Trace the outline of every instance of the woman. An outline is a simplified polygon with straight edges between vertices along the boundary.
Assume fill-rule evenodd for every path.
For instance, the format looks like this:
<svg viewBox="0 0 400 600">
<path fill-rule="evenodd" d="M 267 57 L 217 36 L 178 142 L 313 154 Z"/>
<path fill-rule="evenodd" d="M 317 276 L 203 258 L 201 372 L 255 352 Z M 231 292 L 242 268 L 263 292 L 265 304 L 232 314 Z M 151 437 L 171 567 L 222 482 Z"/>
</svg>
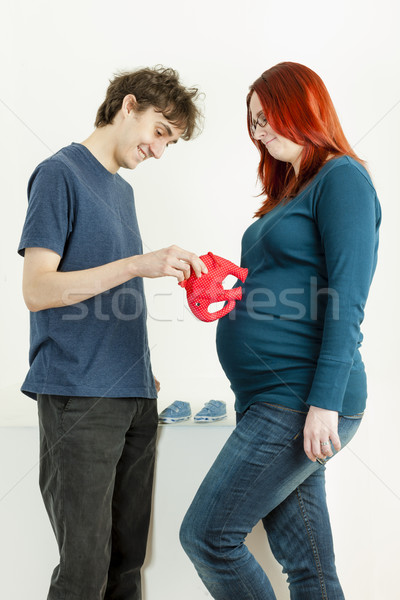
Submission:
<svg viewBox="0 0 400 600">
<path fill-rule="evenodd" d="M 249 269 L 242 300 L 234 311 L 219 322 L 216 339 L 219 358 L 236 396 L 237 425 L 203 482 L 183 522 L 180 540 L 213 598 L 219 600 L 276 599 L 267 576 L 244 544 L 245 537 L 261 518 L 273 552 L 287 576 L 292 600 L 337 600 L 345 598 L 335 570 L 332 536 L 325 496 L 325 462 L 348 443 L 360 425 L 366 401 L 366 377 L 359 350 L 364 306 L 376 264 L 380 207 L 370 177 L 345 138 L 329 95 L 320 77 L 303 65 L 287 62 L 268 69 L 251 85 L 247 100 L 248 133 L 260 152 L 259 175 L 265 200 L 243 238 L 241 266 Z"/>
</svg>

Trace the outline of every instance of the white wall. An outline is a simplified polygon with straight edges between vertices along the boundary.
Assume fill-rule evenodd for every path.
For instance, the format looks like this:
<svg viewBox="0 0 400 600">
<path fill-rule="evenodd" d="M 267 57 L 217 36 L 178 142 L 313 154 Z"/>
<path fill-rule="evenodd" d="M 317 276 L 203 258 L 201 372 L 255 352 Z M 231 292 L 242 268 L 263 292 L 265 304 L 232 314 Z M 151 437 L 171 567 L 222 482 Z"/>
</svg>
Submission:
<svg viewBox="0 0 400 600">
<path fill-rule="evenodd" d="M 363 353 L 369 376 L 369 405 L 366 419 L 356 439 L 331 470 L 328 482 L 332 517 L 337 538 L 338 565 L 348 581 L 354 581 L 349 600 L 392 598 L 397 593 L 395 556 L 399 557 L 399 515 L 400 483 L 395 459 L 398 450 L 397 429 L 400 413 L 396 384 L 399 327 L 396 319 L 399 251 L 397 228 L 399 220 L 398 166 L 399 158 L 400 92 L 398 30 L 400 8 L 395 0 L 339 0 L 330 4 L 314 0 L 277 2 L 254 0 L 249 4 L 233 0 L 193 3 L 182 0 L 108 3 L 101 1 L 13 0 L 2 13 L 0 44 L 3 72 L 0 82 L 0 112 L 2 128 L 2 161 L 1 194 L 3 224 L 0 242 L 1 280 L 0 419 L 3 426 L 35 425 L 36 406 L 18 390 L 27 370 L 28 338 L 28 313 L 21 298 L 22 259 L 15 254 L 26 209 L 26 181 L 38 162 L 64 145 L 87 137 L 110 77 L 115 71 L 160 63 L 178 69 L 187 85 L 197 84 L 205 94 L 206 125 L 203 134 L 195 141 L 171 147 L 160 162 L 150 161 L 133 172 L 121 173 L 133 185 L 145 249 L 153 249 L 175 243 L 201 254 L 210 250 L 238 262 L 240 255 L 240 238 L 258 204 L 256 182 L 257 153 L 248 139 L 245 123 L 245 97 L 249 84 L 265 69 L 282 60 L 300 61 L 317 71 L 328 85 L 347 136 L 359 155 L 368 161 L 384 209 L 379 265 L 367 307 Z M 189 399 L 196 405 L 214 396 L 232 402 L 231 392 L 218 363 L 214 347 L 215 325 L 196 322 L 185 308 L 184 295 L 173 279 L 146 281 L 149 309 L 149 332 L 155 373 L 162 382 L 161 408 L 174 399 Z M 0 502 L 0 510 L 13 510 L 11 505 Z M 366 579 L 362 595 L 357 579 Z M 13 456 L 1 457 L 8 466 Z"/>
</svg>

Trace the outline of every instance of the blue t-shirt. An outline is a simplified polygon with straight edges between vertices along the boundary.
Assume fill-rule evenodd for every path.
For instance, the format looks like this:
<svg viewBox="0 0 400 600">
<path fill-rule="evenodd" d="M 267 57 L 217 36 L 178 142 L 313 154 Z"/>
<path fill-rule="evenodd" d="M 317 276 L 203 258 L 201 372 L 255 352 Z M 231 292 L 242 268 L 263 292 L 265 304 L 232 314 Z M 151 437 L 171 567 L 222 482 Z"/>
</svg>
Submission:
<svg viewBox="0 0 400 600">
<path fill-rule="evenodd" d="M 286 204 L 280 204 L 249 227 L 243 236 L 241 266 L 250 270 L 243 288 L 243 297 L 234 310 L 218 322 L 217 349 L 220 361 L 236 397 L 236 408 L 240 413 L 257 401 L 272 403 L 302 411 L 313 405 L 351 415 L 364 411 L 367 396 L 366 377 L 359 350 L 362 339 L 360 329 L 367 297 L 377 260 L 378 236 L 381 214 L 379 202 L 367 171 L 355 160 L 345 156 L 328 161 L 304 190 Z"/>
<path fill-rule="evenodd" d="M 146 308 L 142 278 L 136 277 L 125 283 L 87 300 L 73 305 L 43 310 L 31 314 L 30 352 L 29 357 L 30 368 L 21 390 L 34 399 L 38 393 L 71 396 L 156 398 L 156 392 L 151 368 L 146 326 Z M 62 256 L 58 270 L 64 272 L 88 269 L 131 256 L 142 254 L 142 243 L 138 226 L 132 188 L 124 179 L 104 168 L 85 146 L 73 143 L 40 164 L 31 176 L 28 186 L 29 205 L 18 251 L 22 256 L 26 247 L 38 247 L 50 249 Z"/>
</svg>

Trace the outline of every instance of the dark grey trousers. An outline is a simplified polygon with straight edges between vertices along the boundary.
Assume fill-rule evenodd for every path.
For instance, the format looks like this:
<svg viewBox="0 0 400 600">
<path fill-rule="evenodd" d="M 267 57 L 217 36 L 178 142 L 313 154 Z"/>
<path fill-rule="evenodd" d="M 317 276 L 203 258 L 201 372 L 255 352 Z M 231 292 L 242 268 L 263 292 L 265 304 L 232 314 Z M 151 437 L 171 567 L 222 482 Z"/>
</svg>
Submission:
<svg viewBox="0 0 400 600">
<path fill-rule="evenodd" d="M 48 600 L 141 600 L 140 570 L 144 560 L 150 519 L 157 425 L 157 400 L 140 398 L 99 398 L 38 395 L 40 435 L 40 486 L 45 505 L 59 546 L 60 562 L 53 572 Z"/>
</svg>

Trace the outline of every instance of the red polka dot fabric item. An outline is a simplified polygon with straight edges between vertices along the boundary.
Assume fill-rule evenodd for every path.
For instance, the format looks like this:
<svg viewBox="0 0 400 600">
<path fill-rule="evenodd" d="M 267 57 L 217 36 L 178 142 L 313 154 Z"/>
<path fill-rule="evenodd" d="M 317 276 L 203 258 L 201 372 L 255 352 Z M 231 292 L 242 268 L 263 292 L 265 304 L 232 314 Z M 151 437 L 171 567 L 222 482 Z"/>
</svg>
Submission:
<svg viewBox="0 0 400 600">
<path fill-rule="evenodd" d="M 233 275 L 239 279 L 244 283 L 248 273 L 248 269 L 242 268 L 223 258 L 208 252 L 209 253 L 200 257 L 207 267 L 209 273 L 201 275 L 198 279 L 192 269 L 190 277 L 186 280 L 178 284 L 186 289 L 188 304 L 193 314 L 201 321 L 210 322 L 221 318 L 230 312 L 235 306 L 236 301 L 242 299 L 242 288 L 238 287 L 228 290 L 224 289 L 222 283 L 228 275 Z M 227 300 L 227 303 L 221 310 L 213 312 L 209 312 L 209 305 L 215 303 Z"/>
</svg>

